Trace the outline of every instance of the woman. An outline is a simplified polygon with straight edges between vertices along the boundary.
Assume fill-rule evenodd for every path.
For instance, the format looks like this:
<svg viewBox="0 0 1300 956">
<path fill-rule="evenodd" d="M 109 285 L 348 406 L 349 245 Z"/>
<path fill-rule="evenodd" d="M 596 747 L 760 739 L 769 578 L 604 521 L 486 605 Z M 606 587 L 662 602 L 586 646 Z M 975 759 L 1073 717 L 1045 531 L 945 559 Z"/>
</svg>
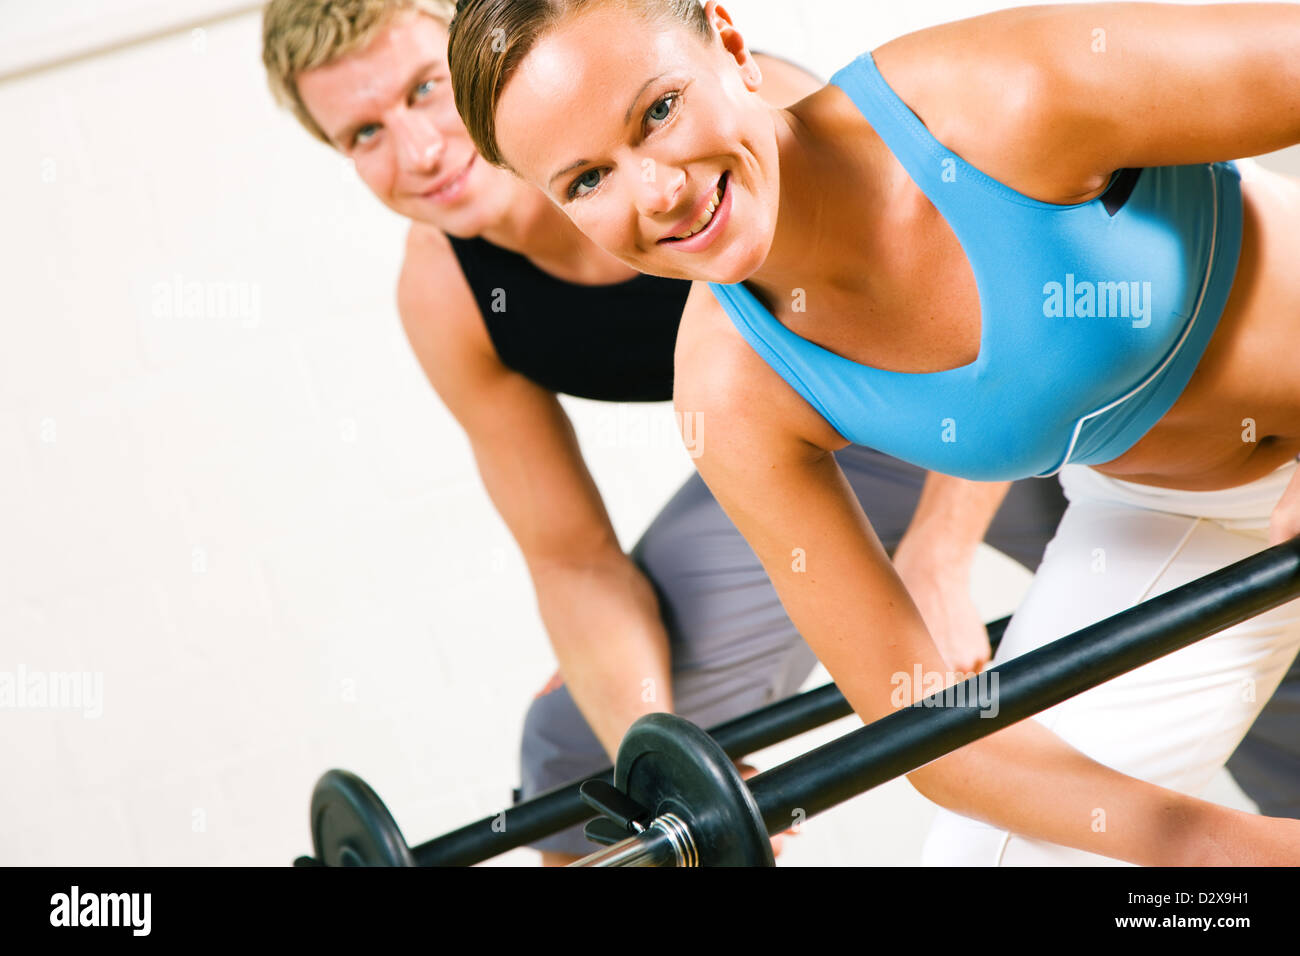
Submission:
<svg viewBox="0 0 1300 956">
<path fill-rule="evenodd" d="M 709 726 L 796 691 L 816 662 L 783 611 L 758 561 L 697 476 L 689 480 L 658 516 L 630 556 L 623 554 L 555 392 L 611 401 L 663 401 L 671 398 L 673 346 L 689 283 L 642 277 L 596 247 L 534 189 L 479 160 L 454 108 L 445 61 L 450 2 L 276 0 L 265 9 L 264 59 L 273 90 L 314 136 L 352 160 L 364 183 L 392 210 L 412 220 L 398 292 L 402 322 L 424 371 L 468 435 L 485 485 L 525 556 L 565 683 L 553 682 L 528 710 L 522 746 L 523 797 L 532 796 L 605 765 L 631 721 L 645 712 L 675 710 Z M 977 669 L 988 657 L 988 641 L 969 596 L 970 564 L 996 502 L 984 510 L 953 507 L 967 490 L 952 484 L 929 488 L 917 522 L 897 550 L 900 567 L 918 594 L 931 594 L 931 622 L 951 639 L 948 653 L 955 670 Z M 921 492 L 924 473 L 864 448 L 840 456 L 854 491 L 868 505 L 889 548 L 898 545 Z M 1055 482 L 1019 483 L 991 525 L 989 542 L 1033 569 L 1065 506 Z M 820 85 L 800 69 L 767 57 L 762 64 L 777 102 L 791 102 Z M 563 863 L 592 849 L 577 827 L 539 843 L 550 863 Z"/>
<path fill-rule="evenodd" d="M 584 233 L 626 263 L 651 274 L 710 281 L 730 320 L 717 318 L 698 284 L 684 314 L 677 352 L 676 404 L 706 420 L 712 438 L 696 466 L 767 568 L 788 612 L 865 721 L 894 709 L 892 674 L 942 670 L 942 658 L 830 454 L 853 440 L 974 480 L 1061 473 L 1071 506 L 998 656 L 1014 656 L 1267 545 L 1300 532 L 1300 376 L 1278 357 L 1300 354 L 1300 190 L 1294 180 L 1225 161 L 1300 142 L 1300 121 L 1288 66 L 1300 52 L 1300 11 L 1291 4 L 1193 7 L 1128 3 L 1013 9 L 908 35 L 856 60 L 823 89 L 784 111 L 759 100 L 760 74 L 725 9 L 684 0 L 601 2 L 463 0 L 451 31 L 450 57 L 458 108 L 481 154 L 544 190 Z M 1100 687 L 910 774 L 914 786 L 944 808 L 926 851 L 932 862 L 1294 863 L 1300 860 L 1300 822 L 1250 816 L 1192 798 L 1232 751 L 1300 648 L 1300 615 L 1295 602 Z M 807 548 L 807 574 L 792 572 L 789 553 Z"/>
</svg>

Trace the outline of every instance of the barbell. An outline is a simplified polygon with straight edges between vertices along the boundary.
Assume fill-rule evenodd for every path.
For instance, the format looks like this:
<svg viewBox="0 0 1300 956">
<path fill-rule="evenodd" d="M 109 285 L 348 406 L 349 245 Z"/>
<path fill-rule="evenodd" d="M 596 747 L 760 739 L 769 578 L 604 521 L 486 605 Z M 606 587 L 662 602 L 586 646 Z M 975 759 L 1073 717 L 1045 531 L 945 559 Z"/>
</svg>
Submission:
<svg viewBox="0 0 1300 956">
<path fill-rule="evenodd" d="M 298 858 L 296 866 L 465 866 L 475 864 L 587 820 L 598 814 L 581 795 L 581 785 L 590 780 L 611 781 L 615 770 L 610 766 L 411 848 L 389 810 L 373 789 L 356 774 L 336 768 L 325 773 L 314 786 L 310 806 L 310 827 L 314 856 Z M 834 684 L 830 684 L 773 703 L 714 727 L 707 735 L 728 758 L 738 759 L 853 713 L 851 707 Z M 1002 618 L 987 624 L 990 644 L 996 650 L 1010 618 Z"/>
<path fill-rule="evenodd" d="M 572 866 L 703 866 L 774 865 L 768 837 L 883 783 L 1122 674 L 1300 596 L 1300 539 L 1293 539 L 1228 566 L 968 679 L 963 693 L 950 687 L 744 782 L 714 740 L 682 718 L 666 714 L 647 715 L 634 723 L 618 749 L 613 787 L 595 781 L 580 789 L 590 805 L 604 813 L 605 825 L 588 827 L 588 835 L 609 845 Z M 997 709 L 982 708 L 973 682 L 990 679 L 997 675 Z M 615 831 L 626 838 L 609 843 Z"/>
</svg>

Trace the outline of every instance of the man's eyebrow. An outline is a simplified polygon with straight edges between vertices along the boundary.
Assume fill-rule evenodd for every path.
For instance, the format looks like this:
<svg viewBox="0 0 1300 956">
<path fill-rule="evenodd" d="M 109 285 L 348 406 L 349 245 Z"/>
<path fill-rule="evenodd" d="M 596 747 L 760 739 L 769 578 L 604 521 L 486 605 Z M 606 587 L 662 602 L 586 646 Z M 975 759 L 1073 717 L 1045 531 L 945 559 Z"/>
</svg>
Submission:
<svg viewBox="0 0 1300 956">
<path fill-rule="evenodd" d="M 625 115 L 624 121 L 625 125 L 630 122 L 633 110 L 647 88 L 662 78 L 665 74 L 660 74 L 647 81 L 638 91 L 632 100 Z M 590 161 L 583 159 L 570 164 L 553 175 L 548 182 L 548 189 L 554 184 L 555 180 L 567 173 L 590 163 Z"/>
<path fill-rule="evenodd" d="M 418 78 L 432 69 L 443 65 L 443 61 L 434 58 L 420 65 L 410 73 L 402 88 L 408 90 L 414 86 Z M 363 127 L 371 124 L 367 119 L 350 124 L 334 137 L 335 142 L 345 146 L 349 144 L 353 136 Z"/>
</svg>

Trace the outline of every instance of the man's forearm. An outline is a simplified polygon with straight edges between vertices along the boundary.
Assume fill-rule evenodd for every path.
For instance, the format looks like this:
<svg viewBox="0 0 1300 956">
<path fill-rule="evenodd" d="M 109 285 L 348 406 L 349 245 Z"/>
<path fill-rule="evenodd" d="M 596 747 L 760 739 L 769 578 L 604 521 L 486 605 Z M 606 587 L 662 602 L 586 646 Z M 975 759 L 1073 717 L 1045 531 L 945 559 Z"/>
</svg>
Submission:
<svg viewBox="0 0 1300 956">
<path fill-rule="evenodd" d="M 533 579 L 542 616 L 569 692 L 612 760 L 631 722 L 646 713 L 673 711 L 669 643 L 654 590 L 639 568 L 622 553 L 586 564 L 563 562 L 537 562 L 532 565 Z"/>
</svg>

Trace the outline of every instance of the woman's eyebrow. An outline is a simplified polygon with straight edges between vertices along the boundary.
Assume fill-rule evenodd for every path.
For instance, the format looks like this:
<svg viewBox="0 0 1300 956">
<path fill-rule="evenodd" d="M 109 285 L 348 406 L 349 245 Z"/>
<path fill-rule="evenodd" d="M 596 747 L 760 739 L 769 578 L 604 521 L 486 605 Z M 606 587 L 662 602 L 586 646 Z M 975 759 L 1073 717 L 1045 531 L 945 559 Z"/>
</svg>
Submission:
<svg viewBox="0 0 1300 956">
<path fill-rule="evenodd" d="M 632 113 L 638 101 L 647 88 L 667 74 L 661 74 L 648 80 L 638 92 L 631 102 L 625 115 L 624 121 L 625 125 L 631 120 Z"/>
<path fill-rule="evenodd" d="M 570 164 L 553 175 L 548 182 L 548 188 L 552 187 L 556 179 L 578 168 L 589 164 L 590 160 L 582 159 Z"/>
<path fill-rule="evenodd" d="M 631 120 L 632 114 L 638 101 L 648 88 L 668 74 L 659 74 L 646 82 L 637 92 L 633 98 L 625 114 L 624 122 L 626 126 Z M 572 163 L 555 173 L 548 181 L 548 188 L 552 187 L 556 179 L 582 166 L 590 164 L 590 160 L 583 159 Z"/>
</svg>

